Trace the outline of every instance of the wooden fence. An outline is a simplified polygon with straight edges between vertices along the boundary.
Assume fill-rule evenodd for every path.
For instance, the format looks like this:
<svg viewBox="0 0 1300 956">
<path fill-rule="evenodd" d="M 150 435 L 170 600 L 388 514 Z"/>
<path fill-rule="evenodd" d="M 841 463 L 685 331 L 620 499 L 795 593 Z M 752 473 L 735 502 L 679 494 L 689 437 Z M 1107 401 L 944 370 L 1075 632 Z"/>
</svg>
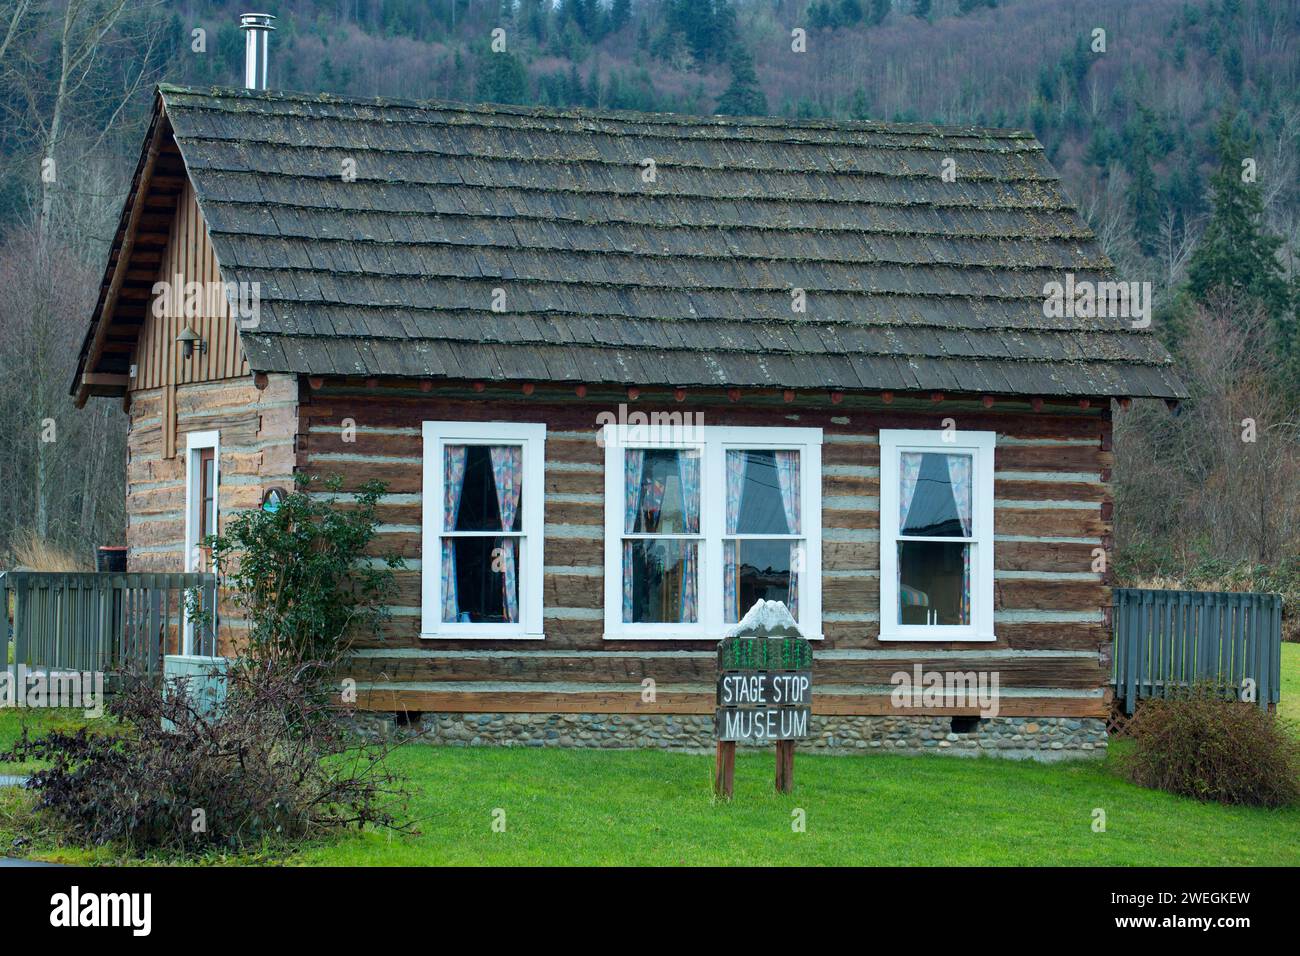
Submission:
<svg viewBox="0 0 1300 956">
<path fill-rule="evenodd" d="M 185 652 L 189 630 L 188 654 L 216 655 L 215 615 L 203 609 L 215 609 L 216 583 L 212 573 L 77 573 L 12 571 L 0 575 L 0 605 L 5 623 L 12 614 L 10 632 L 14 641 L 14 662 L 31 668 L 112 673 L 131 669 L 161 675 L 163 655 Z"/>
<path fill-rule="evenodd" d="M 1131 715 L 1138 700 L 1169 696 L 1196 683 L 1209 684 L 1221 693 L 1242 696 L 1246 680 L 1254 681 L 1255 699 L 1261 708 L 1276 704 L 1280 697 L 1282 597 L 1277 594 L 1159 590 L 1115 588 L 1112 614 L 1114 634 L 1113 675 L 1116 697 Z"/>
</svg>

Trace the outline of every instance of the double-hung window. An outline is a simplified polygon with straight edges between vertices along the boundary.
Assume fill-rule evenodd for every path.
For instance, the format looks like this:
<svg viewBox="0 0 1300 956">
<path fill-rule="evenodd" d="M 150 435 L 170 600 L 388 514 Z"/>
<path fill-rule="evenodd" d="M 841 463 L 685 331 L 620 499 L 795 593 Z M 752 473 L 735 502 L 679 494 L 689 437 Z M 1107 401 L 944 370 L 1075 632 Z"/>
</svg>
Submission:
<svg viewBox="0 0 1300 956">
<path fill-rule="evenodd" d="M 884 430 L 880 431 L 881 458 L 881 541 L 880 640 L 994 641 L 993 624 L 994 574 L 993 487 L 994 432 Z"/>
<path fill-rule="evenodd" d="M 423 422 L 422 637 L 489 638 L 542 638 L 544 424 Z"/>
<path fill-rule="evenodd" d="M 821 429 L 707 426 L 655 429 L 609 424 L 602 433 L 606 467 L 605 632 L 607 638 L 718 638 L 760 599 L 785 602 L 806 637 L 821 637 L 820 591 Z"/>
</svg>

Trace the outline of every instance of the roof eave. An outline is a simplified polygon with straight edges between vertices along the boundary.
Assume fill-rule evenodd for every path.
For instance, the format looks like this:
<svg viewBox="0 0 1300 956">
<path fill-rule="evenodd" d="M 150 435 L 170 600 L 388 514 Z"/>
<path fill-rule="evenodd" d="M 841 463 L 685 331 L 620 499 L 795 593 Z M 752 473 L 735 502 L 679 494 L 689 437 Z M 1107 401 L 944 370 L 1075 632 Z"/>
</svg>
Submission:
<svg viewBox="0 0 1300 956">
<path fill-rule="evenodd" d="M 125 277 L 134 242 L 135 228 L 145 206 L 145 199 L 163 138 L 169 129 L 163 97 L 160 90 L 155 92 L 153 115 L 110 249 L 99 296 L 80 350 L 77 367 L 68 393 L 74 397 L 76 407 L 82 408 L 90 396 L 120 396 L 126 393 L 128 383 L 123 376 L 99 374 L 93 371 L 102 352 L 118 294 Z"/>
</svg>

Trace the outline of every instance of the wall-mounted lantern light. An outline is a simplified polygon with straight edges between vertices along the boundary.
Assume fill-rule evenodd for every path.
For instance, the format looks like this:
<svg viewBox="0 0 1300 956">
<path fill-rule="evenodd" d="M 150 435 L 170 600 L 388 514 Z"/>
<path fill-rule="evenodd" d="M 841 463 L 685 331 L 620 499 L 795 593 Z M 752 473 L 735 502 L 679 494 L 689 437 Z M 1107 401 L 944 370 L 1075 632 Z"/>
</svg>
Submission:
<svg viewBox="0 0 1300 956">
<path fill-rule="evenodd" d="M 201 353 L 207 353 L 207 343 L 187 325 L 182 330 L 178 335 L 177 342 L 181 344 L 183 352 L 183 358 L 187 359 L 191 358 L 196 348 Z"/>
</svg>

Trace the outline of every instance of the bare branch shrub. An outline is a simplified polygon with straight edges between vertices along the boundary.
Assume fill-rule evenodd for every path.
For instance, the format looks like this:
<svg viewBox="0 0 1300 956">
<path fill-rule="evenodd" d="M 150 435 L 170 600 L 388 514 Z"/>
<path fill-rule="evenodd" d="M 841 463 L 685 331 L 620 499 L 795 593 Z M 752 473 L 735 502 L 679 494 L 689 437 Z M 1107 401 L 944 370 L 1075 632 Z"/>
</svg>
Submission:
<svg viewBox="0 0 1300 956">
<path fill-rule="evenodd" d="M 1300 550 L 1300 411 L 1288 404 L 1275 386 L 1274 349 L 1267 317 L 1231 298 L 1220 298 L 1209 307 L 1196 309 L 1180 346 L 1180 371 L 1192 394 L 1173 416 L 1160 403 L 1140 402 L 1116 421 L 1116 533 L 1119 550 L 1137 561 L 1134 569 L 1185 577 L 1199 564 L 1225 568 L 1242 563 L 1285 569 L 1296 563 Z"/>
<path fill-rule="evenodd" d="M 50 813 L 86 845 L 117 844 L 137 853 L 156 851 L 191 855 L 213 850 L 289 850 L 303 841 L 345 829 L 372 826 L 403 830 L 396 816 L 406 793 L 385 762 L 391 746 L 361 741 L 323 694 L 305 693 L 302 669 L 244 660 L 230 670 L 225 699 L 217 714 L 202 706 L 182 680 L 167 689 L 153 680 L 131 678 L 125 690 L 109 699 L 108 712 L 120 722 L 120 732 L 102 733 L 83 727 L 72 733 L 57 730 L 32 741 L 25 735 L 2 760 L 49 760 L 51 767 L 34 772 L 28 784 L 40 809 Z"/>
</svg>

